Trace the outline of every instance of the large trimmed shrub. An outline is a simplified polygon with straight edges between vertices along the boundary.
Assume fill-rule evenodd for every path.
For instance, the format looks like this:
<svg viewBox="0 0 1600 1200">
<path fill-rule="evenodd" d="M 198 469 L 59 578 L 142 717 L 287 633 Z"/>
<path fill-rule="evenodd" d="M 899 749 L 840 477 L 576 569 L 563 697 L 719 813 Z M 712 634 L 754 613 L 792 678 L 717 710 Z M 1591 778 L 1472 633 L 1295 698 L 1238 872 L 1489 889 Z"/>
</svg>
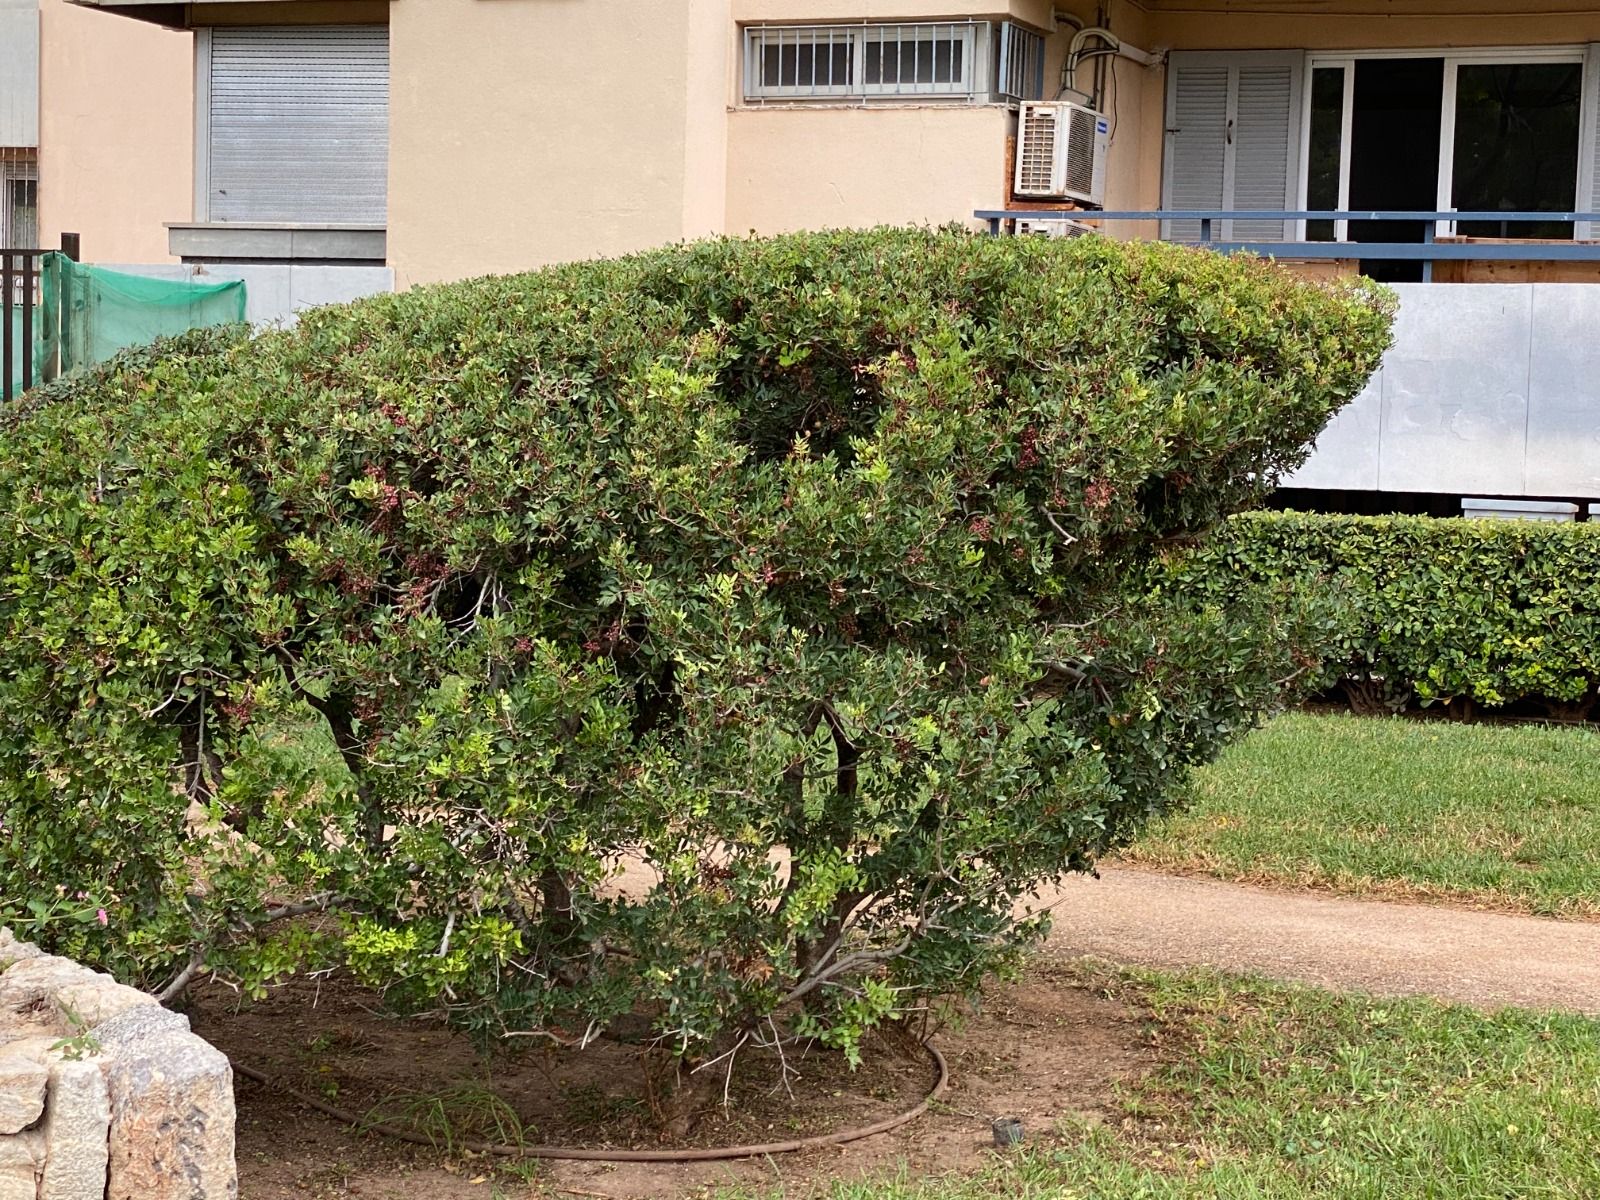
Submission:
<svg viewBox="0 0 1600 1200">
<path fill-rule="evenodd" d="M 254 986 L 311 961 L 339 960 L 404 1003 L 482 1027 L 582 1038 L 632 1012 L 683 1056 L 780 1030 L 852 1049 L 863 1028 L 973 986 L 1043 927 L 1018 902 L 1116 842 L 1162 805 L 1189 764 L 1210 758 L 1305 670 L 1292 608 L 1145 600 L 1140 579 L 1156 557 L 1256 501 L 1370 374 L 1387 342 L 1388 306 L 1380 291 L 1304 285 L 1268 265 L 1171 247 L 881 230 L 705 244 L 391 296 L 307 315 L 294 333 L 200 337 L 132 358 L 1 419 L 0 906 L 32 936 L 156 986 L 192 959 Z"/>
<path fill-rule="evenodd" d="M 1427 704 L 1463 699 L 1492 708 L 1524 701 L 1548 701 L 1567 713 L 1589 712 L 1600 684 L 1600 524 L 1586 523 L 1340 516 L 1285 512 L 1248 514 L 1234 519 L 1208 549 L 1181 570 L 1181 588 L 1227 604 L 1257 584 L 1302 586 L 1327 600 L 1328 631 L 1320 687 L 1342 687 L 1359 707 L 1383 702 L 1399 708 L 1413 698 Z"/>
</svg>

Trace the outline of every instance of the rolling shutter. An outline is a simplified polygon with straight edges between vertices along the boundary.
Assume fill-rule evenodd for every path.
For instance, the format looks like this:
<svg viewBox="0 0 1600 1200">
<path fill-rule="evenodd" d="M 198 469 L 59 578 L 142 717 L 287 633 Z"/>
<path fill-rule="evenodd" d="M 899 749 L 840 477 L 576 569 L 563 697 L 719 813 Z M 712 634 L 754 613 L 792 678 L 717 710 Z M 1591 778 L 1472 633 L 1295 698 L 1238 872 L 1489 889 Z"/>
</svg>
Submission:
<svg viewBox="0 0 1600 1200">
<path fill-rule="evenodd" d="M 1295 209 L 1298 200 L 1304 55 L 1298 52 L 1172 53 L 1169 62 L 1163 207 L 1181 209 Z M 1213 234 L 1221 240 L 1282 241 L 1294 237 L 1294 221 L 1252 220 L 1223 222 Z M 1198 222 L 1168 222 L 1162 236 L 1188 240 L 1199 237 Z"/>
<path fill-rule="evenodd" d="M 388 29 L 381 26 L 326 26 L 320 27 L 218 28 L 209 31 L 209 54 L 202 80 L 209 86 L 203 109 L 208 117 L 205 221 L 386 225 L 389 69 Z"/>
</svg>

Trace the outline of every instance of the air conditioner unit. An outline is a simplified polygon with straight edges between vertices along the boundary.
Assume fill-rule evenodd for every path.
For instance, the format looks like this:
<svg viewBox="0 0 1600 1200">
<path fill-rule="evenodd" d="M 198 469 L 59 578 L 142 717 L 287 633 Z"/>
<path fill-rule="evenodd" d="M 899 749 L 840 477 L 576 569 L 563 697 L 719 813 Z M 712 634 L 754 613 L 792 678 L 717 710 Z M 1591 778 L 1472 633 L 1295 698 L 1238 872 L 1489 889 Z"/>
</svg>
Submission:
<svg viewBox="0 0 1600 1200">
<path fill-rule="evenodd" d="M 1013 192 L 1018 197 L 1064 198 L 1094 205 L 1103 205 L 1109 125 L 1105 115 L 1070 102 L 1024 102 L 1020 109 Z"/>
<path fill-rule="evenodd" d="M 1017 218 L 1015 231 L 1018 236 L 1037 236 L 1059 238 L 1068 238 L 1085 236 L 1098 232 L 1094 227 L 1077 221 L 1061 219 L 1035 219 Z"/>
</svg>

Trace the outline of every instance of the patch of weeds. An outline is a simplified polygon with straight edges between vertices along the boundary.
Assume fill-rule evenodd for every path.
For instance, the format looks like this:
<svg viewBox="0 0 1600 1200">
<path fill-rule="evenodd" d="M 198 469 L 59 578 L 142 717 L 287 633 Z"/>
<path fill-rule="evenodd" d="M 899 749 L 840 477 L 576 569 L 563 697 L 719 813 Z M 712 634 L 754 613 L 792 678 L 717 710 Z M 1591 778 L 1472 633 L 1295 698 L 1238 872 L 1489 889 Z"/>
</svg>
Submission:
<svg viewBox="0 0 1600 1200">
<path fill-rule="evenodd" d="M 472 1142 L 519 1146 L 531 1144 L 535 1129 L 523 1121 L 515 1108 L 479 1081 L 462 1081 L 437 1092 L 403 1094 L 382 1099 L 364 1114 L 364 1126 L 387 1125 L 420 1134 L 437 1150 L 456 1157 L 469 1151 Z"/>
</svg>

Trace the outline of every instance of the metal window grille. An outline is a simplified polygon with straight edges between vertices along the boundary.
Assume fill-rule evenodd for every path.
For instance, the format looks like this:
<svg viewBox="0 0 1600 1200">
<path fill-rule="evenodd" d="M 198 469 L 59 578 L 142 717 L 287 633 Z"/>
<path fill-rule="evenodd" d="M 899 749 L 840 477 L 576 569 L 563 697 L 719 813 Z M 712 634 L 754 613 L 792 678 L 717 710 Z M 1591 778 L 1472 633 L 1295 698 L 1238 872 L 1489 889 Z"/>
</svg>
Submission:
<svg viewBox="0 0 1600 1200">
<path fill-rule="evenodd" d="M 750 101 L 846 98 L 865 99 L 919 97 L 988 99 L 992 94 L 993 25 L 986 21 L 964 21 L 811 25 L 758 25 L 745 28 L 744 97 Z M 1040 38 L 1038 71 L 1042 88 L 1042 42 Z"/>
<path fill-rule="evenodd" d="M 1003 22 L 999 31 L 999 53 L 996 92 L 1003 99 L 1014 102 L 1044 99 L 1045 77 L 1045 40 L 1042 35 L 1011 22 Z"/>
<path fill-rule="evenodd" d="M 0 246 L 9 250 L 36 249 L 39 245 L 37 163 L 32 149 L 0 148 Z M 13 291 L 9 297 L 0 296 L 14 305 L 23 302 L 24 277 L 19 267 L 10 277 Z"/>
</svg>

